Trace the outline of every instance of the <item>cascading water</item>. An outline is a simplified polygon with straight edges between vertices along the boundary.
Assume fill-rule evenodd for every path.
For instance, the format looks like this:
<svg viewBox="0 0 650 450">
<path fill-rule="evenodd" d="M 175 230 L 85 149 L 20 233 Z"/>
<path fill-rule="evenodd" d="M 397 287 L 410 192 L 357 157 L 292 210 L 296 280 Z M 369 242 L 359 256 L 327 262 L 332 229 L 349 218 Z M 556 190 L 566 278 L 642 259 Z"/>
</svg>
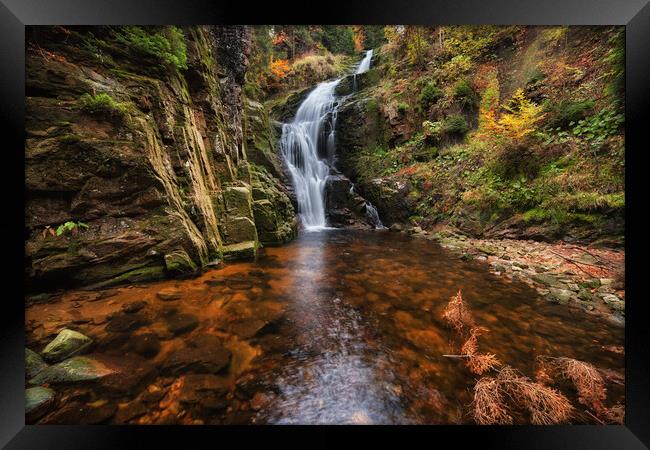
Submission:
<svg viewBox="0 0 650 450">
<path fill-rule="evenodd" d="M 365 72 L 369 70 L 373 52 L 372 48 L 366 52 L 364 57 L 359 64 L 353 76 L 353 90 L 356 91 L 357 89 L 357 78 L 356 80 L 357 75 Z"/>
<path fill-rule="evenodd" d="M 369 70 L 372 57 L 373 53 L 373 49 L 371 49 L 367 51 L 364 57 L 360 63 L 355 73 L 356 74 L 360 74 L 365 72 Z"/>
<path fill-rule="evenodd" d="M 325 204 L 325 183 L 335 159 L 335 128 L 338 104 L 334 91 L 342 78 L 331 81 L 320 83 L 306 98 L 300 106 L 292 122 L 283 124 L 281 142 L 281 151 L 289 169 L 297 199 L 299 215 L 302 223 L 307 230 L 318 230 L 326 227 Z M 376 209 L 367 201 L 366 213 L 372 224 L 377 228 L 383 228 Z M 362 73 L 369 69 L 373 51 L 368 50 L 356 70 L 354 75 Z M 327 159 L 322 159 L 320 155 L 325 155 Z"/>
<path fill-rule="evenodd" d="M 326 226 L 324 194 L 325 182 L 330 170 L 328 163 L 319 157 L 319 151 L 324 149 L 329 157 L 333 156 L 336 99 L 334 91 L 340 79 L 319 84 L 307 97 L 300 106 L 293 121 L 283 125 L 281 141 L 282 154 L 289 168 L 297 198 L 299 214 L 303 225 L 308 229 L 318 229 Z"/>
</svg>

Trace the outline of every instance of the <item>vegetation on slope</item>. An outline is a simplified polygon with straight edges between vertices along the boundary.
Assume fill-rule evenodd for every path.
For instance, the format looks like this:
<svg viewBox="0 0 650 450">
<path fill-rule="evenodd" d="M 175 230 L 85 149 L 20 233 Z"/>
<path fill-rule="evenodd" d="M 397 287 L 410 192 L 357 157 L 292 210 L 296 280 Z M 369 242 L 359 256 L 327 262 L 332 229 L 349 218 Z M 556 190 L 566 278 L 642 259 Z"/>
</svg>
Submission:
<svg viewBox="0 0 650 450">
<path fill-rule="evenodd" d="M 457 26 L 433 28 L 408 27 L 386 27 L 388 42 L 379 49 L 375 65 L 379 81 L 361 95 L 367 97 L 366 124 L 378 120 L 357 150 L 340 149 L 346 156 L 347 170 L 354 174 L 372 197 L 372 185 L 381 182 L 406 185 L 411 221 L 427 227 L 437 222 L 451 223 L 473 233 L 500 232 L 520 237 L 527 228 L 529 236 L 551 239 L 571 234 L 576 238 L 592 239 L 600 237 L 622 241 L 624 202 L 624 33 L 622 28 Z"/>
</svg>

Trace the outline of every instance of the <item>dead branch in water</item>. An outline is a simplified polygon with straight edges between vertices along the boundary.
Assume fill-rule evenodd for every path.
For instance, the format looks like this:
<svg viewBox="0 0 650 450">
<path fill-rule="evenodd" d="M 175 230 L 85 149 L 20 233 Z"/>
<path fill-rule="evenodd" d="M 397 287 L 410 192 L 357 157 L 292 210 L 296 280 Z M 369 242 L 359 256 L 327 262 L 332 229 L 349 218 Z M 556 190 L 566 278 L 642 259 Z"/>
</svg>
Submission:
<svg viewBox="0 0 650 450">
<path fill-rule="evenodd" d="M 457 294 L 450 299 L 443 312 L 442 317 L 451 324 L 454 329 L 459 332 L 462 332 L 463 328 L 466 327 L 470 328 L 474 326 L 474 321 L 471 312 L 462 299 L 461 291 L 459 290 Z"/>
<path fill-rule="evenodd" d="M 504 366 L 496 377 L 484 377 L 479 379 L 474 389 L 474 398 L 472 402 L 474 419 L 479 424 L 513 424 L 513 419 L 509 409 L 525 409 L 530 413 L 531 423 L 541 425 L 548 425 L 566 422 L 572 414 L 573 408 L 568 399 L 556 390 L 533 381 L 522 375 L 509 366 Z"/>
<path fill-rule="evenodd" d="M 494 354 L 483 354 L 478 352 L 478 344 L 477 337 L 487 329 L 480 327 L 475 327 L 470 330 L 470 336 L 461 348 L 461 353 L 469 356 L 466 365 L 471 372 L 480 375 L 493 368 L 500 366 L 501 363 Z"/>
<path fill-rule="evenodd" d="M 593 409 L 597 414 L 602 414 L 606 409 L 603 403 L 606 398 L 606 391 L 603 378 L 597 368 L 590 364 L 575 359 L 564 357 L 552 358 L 554 357 L 539 357 L 538 362 L 542 369 L 550 373 L 554 373 L 571 382 L 576 389 L 579 397 L 578 400 L 581 404 Z"/>
</svg>

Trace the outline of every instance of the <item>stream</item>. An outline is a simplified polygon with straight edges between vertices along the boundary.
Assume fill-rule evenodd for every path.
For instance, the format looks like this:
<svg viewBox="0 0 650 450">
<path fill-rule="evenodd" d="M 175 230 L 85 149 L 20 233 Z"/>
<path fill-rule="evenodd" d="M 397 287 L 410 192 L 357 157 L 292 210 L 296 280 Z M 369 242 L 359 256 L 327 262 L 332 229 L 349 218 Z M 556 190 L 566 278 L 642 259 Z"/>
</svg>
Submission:
<svg viewBox="0 0 650 450">
<path fill-rule="evenodd" d="M 549 303 L 525 284 L 496 277 L 478 262 L 460 260 L 434 242 L 383 231 L 324 230 L 301 233 L 297 240 L 283 247 L 264 249 L 257 262 L 233 263 L 189 280 L 172 280 L 100 291 L 67 291 L 53 302 L 30 305 L 27 310 L 27 346 L 39 351 L 60 327 L 74 328 L 95 340 L 89 358 L 101 355 L 119 357 L 119 363 L 149 368 L 140 380 L 112 381 L 109 389 L 101 383 L 58 384 L 55 388 L 62 399 L 58 409 L 39 423 L 68 423 L 83 420 L 65 413 L 67 404 L 83 401 L 88 405 L 114 406 L 103 419 L 109 423 L 173 423 L 430 424 L 473 423 L 470 413 L 471 391 L 476 379 L 458 359 L 444 358 L 442 354 L 457 353 L 461 342 L 440 316 L 449 298 L 460 289 L 478 324 L 490 330 L 478 339 L 481 351 L 494 353 L 503 362 L 533 378 L 536 355 L 568 356 L 623 375 L 624 355 L 611 349 L 623 345 L 623 329 L 563 305 Z M 209 366 L 215 347 L 225 347 L 232 355 L 225 368 Z M 161 344 L 143 357 L 137 354 L 144 335 Z M 608 403 L 624 402 L 623 386 L 612 385 L 608 391 Z M 214 384 L 225 386 L 218 394 L 219 402 L 204 404 L 208 387 Z M 134 326 L 118 329 L 110 324 L 137 316 Z M 135 313 L 122 312 L 138 301 L 141 309 Z M 120 413 L 126 408 L 136 409 L 137 414 Z M 190 326 L 176 326 L 189 318 Z"/>
</svg>

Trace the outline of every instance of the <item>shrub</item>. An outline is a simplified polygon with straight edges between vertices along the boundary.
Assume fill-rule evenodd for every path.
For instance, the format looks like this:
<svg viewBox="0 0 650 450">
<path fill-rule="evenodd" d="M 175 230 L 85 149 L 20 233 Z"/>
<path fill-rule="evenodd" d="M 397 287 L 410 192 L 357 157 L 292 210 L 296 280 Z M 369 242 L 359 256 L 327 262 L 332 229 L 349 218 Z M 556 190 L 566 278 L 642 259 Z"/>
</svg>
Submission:
<svg viewBox="0 0 650 450">
<path fill-rule="evenodd" d="M 447 134 L 458 135 L 462 135 L 466 134 L 469 130 L 469 126 L 465 118 L 461 115 L 452 115 L 445 118 L 442 124 L 442 128 L 443 132 Z"/>
<path fill-rule="evenodd" d="M 438 121 L 434 122 L 428 121 L 424 121 L 422 124 L 424 139 L 430 144 L 435 144 L 439 142 L 442 137 L 443 131 L 443 127 L 442 123 Z"/>
<path fill-rule="evenodd" d="M 429 81 L 424 87 L 421 91 L 419 101 L 422 111 L 428 111 L 431 105 L 438 101 L 439 99 L 443 97 L 443 93 L 436 85 L 434 81 Z"/>
<path fill-rule="evenodd" d="M 401 115 L 405 115 L 409 108 L 409 106 L 407 103 L 401 102 L 397 104 L 397 112 Z"/>
<path fill-rule="evenodd" d="M 604 140 L 612 136 L 616 135 L 624 124 L 625 117 L 623 113 L 618 111 L 614 108 L 608 108 L 600 111 L 596 114 L 585 119 L 579 120 L 573 129 L 573 134 L 586 139 L 595 145 L 602 144 Z"/>
<path fill-rule="evenodd" d="M 174 26 L 164 27 L 162 30 L 151 33 L 143 28 L 138 26 L 127 26 L 121 28 L 115 33 L 117 41 L 142 53 L 159 59 L 162 63 L 171 65 L 179 69 L 187 69 L 187 60 L 185 40 L 183 32 L 178 28 Z"/>
<path fill-rule="evenodd" d="M 480 101 L 480 97 L 471 85 L 465 80 L 461 80 L 454 85 L 453 90 L 453 96 L 456 101 L 460 104 L 462 108 L 467 109 L 474 109 L 478 107 Z"/>
<path fill-rule="evenodd" d="M 498 119 L 494 110 L 488 109 L 481 109 L 480 116 L 481 129 L 479 137 L 494 146 L 503 148 L 507 150 L 522 147 L 528 137 L 535 131 L 538 124 L 544 117 L 542 107 L 526 98 L 522 89 L 518 89 L 514 94 L 507 106 L 504 106 L 505 112 Z"/>
<path fill-rule="evenodd" d="M 549 122 L 549 128 L 556 128 L 567 129 L 586 117 L 588 113 L 594 106 L 594 101 L 590 100 L 585 100 L 587 101 L 577 102 L 563 101 L 550 107 L 549 110 L 553 117 Z"/>
<path fill-rule="evenodd" d="M 93 95 L 86 93 L 79 98 L 79 105 L 80 109 L 90 114 L 104 115 L 114 117 L 122 117 L 126 111 L 124 105 L 116 102 L 114 100 L 108 93 L 100 93 L 96 95 Z"/>
<path fill-rule="evenodd" d="M 74 234 L 78 233 L 78 229 L 82 228 L 87 229 L 88 225 L 82 222 L 77 222 L 69 221 L 63 224 L 58 227 L 57 226 L 56 235 L 59 236 L 67 232 Z"/>
</svg>

